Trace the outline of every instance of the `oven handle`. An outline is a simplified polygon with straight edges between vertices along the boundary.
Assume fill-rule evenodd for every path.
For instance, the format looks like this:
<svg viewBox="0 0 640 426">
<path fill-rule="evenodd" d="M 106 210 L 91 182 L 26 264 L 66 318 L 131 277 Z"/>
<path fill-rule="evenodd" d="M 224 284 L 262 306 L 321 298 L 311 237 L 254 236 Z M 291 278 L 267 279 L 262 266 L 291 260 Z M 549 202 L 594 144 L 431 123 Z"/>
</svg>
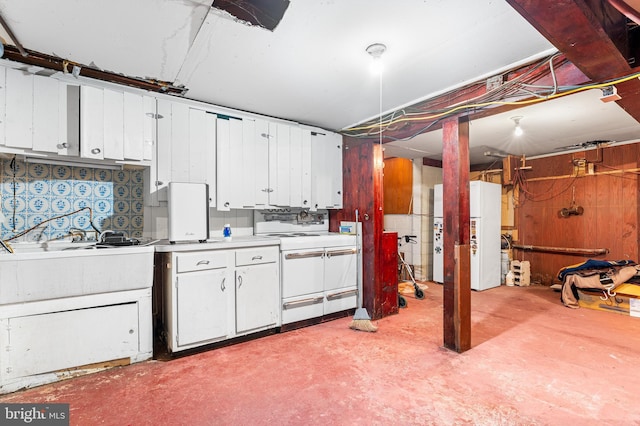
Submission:
<svg viewBox="0 0 640 426">
<path fill-rule="evenodd" d="M 315 304 L 319 303 L 323 301 L 323 297 L 314 297 L 312 298 L 304 299 L 295 301 L 287 302 L 283 304 L 283 309 L 287 309 L 294 308 L 300 305 Z"/>
<path fill-rule="evenodd" d="M 351 296 L 357 294 L 357 290 L 355 289 L 351 289 L 353 290 L 348 290 L 336 293 L 331 294 L 327 294 L 326 298 L 328 299 L 326 300 L 332 300 L 340 298 L 345 297 Z"/>
<path fill-rule="evenodd" d="M 285 259 L 296 259 L 307 258 L 318 257 L 322 257 L 326 254 L 325 253 L 324 251 L 317 251 L 313 252 L 290 253 L 285 254 Z"/>
<path fill-rule="evenodd" d="M 327 257 L 335 256 L 348 255 L 356 254 L 357 252 L 356 248 L 350 248 L 352 249 L 347 249 L 331 251 L 327 251 L 327 254 L 326 252 Z"/>
</svg>

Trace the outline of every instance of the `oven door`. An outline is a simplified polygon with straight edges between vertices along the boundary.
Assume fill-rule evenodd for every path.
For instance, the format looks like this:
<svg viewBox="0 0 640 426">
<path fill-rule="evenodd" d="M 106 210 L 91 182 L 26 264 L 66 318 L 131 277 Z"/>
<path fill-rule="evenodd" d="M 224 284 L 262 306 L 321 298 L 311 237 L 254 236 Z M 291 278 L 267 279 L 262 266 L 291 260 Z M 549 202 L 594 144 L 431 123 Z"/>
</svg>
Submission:
<svg viewBox="0 0 640 426">
<path fill-rule="evenodd" d="M 331 247 L 326 249 L 324 276 L 325 283 L 324 286 L 325 291 L 324 312 L 325 315 L 350 309 L 356 307 L 357 299 L 357 256 L 355 247 Z"/>
<path fill-rule="evenodd" d="M 319 247 L 314 249 L 281 251 L 282 296 L 283 300 L 282 307 L 282 324 L 285 324 L 323 316 L 323 280 L 325 251 Z"/>
</svg>

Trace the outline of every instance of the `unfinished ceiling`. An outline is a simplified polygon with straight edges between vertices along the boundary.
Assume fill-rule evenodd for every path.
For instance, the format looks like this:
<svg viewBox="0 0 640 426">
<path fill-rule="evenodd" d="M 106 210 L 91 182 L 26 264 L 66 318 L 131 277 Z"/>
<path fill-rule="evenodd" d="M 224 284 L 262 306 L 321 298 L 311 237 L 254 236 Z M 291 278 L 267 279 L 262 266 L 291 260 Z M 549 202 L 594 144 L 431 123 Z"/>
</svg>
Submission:
<svg viewBox="0 0 640 426">
<path fill-rule="evenodd" d="M 275 17 L 271 27 L 253 23 L 228 8 L 261 2 L 219 2 L 188 0 L 115 0 L 108 2 L 24 0 L 20 1 L 0 0 L 0 13 L 25 48 L 100 69 L 130 76 L 170 82 L 187 89 L 185 97 L 215 104 L 282 118 L 335 130 L 339 130 L 378 116 L 380 111 L 389 111 L 421 101 L 473 81 L 478 81 L 555 52 L 554 46 L 505 1 L 457 0 L 409 0 L 392 3 L 380 0 L 314 1 L 291 0 L 279 21 Z M 509 117 L 486 117 L 471 124 L 471 150 L 496 150 L 533 155 L 575 143 L 573 137 L 624 140 L 640 135 L 640 126 L 614 103 L 607 105 L 607 120 L 592 120 L 604 108 L 596 94 L 576 98 L 574 104 L 567 98 L 556 107 L 536 105 L 536 111 L 519 110 L 528 139 L 516 146 L 508 142 Z M 427 155 L 437 159 L 442 147 L 437 135 L 425 134 L 416 139 L 390 144 L 387 154 L 414 158 Z M 380 79 L 369 72 L 370 57 L 364 49 L 377 41 L 388 46 L 384 56 L 385 70 L 380 91 Z M 577 108 L 583 111 L 563 118 L 563 114 Z"/>
</svg>

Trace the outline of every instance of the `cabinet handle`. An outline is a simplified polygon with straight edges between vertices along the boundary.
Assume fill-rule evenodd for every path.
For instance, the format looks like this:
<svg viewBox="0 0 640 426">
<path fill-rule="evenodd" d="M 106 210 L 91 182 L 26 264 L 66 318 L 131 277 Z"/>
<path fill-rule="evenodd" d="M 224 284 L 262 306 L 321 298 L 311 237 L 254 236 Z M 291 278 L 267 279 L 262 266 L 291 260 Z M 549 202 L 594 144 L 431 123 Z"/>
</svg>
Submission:
<svg viewBox="0 0 640 426">
<path fill-rule="evenodd" d="M 60 149 L 64 149 L 69 147 L 69 144 L 67 142 L 63 142 L 63 143 L 58 144 L 57 148 Z"/>
<path fill-rule="evenodd" d="M 260 255 L 256 255 L 258 256 L 254 256 L 253 255 L 252 260 L 262 260 L 263 257 Z"/>
<path fill-rule="evenodd" d="M 303 203 L 305 206 L 308 202 L 308 200 L 304 200 Z"/>
<path fill-rule="evenodd" d="M 337 191 L 337 194 L 340 195 L 341 193 L 341 191 Z"/>
<path fill-rule="evenodd" d="M 243 279 L 242 280 L 242 275 L 238 275 L 238 287 L 239 289 L 242 285 Z"/>
<path fill-rule="evenodd" d="M 263 192 L 272 193 L 274 190 L 271 188 L 265 188 L 261 190 Z"/>
<path fill-rule="evenodd" d="M 317 251 L 315 252 L 291 253 L 289 253 L 285 255 L 285 259 L 297 259 L 306 258 L 319 257 L 323 257 L 325 253 L 324 251 Z"/>
<path fill-rule="evenodd" d="M 199 265 L 208 265 L 209 263 L 209 261 L 207 260 L 200 260 L 202 261 L 198 261 L 196 265 L 198 266 Z"/>
<path fill-rule="evenodd" d="M 226 288 L 225 283 L 226 277 L 223 277 L 221 284 L 221 290 L 224 292 Z"/>
<path fill-rule="evenodd" d="M 354 289 L 355 290 L 348 290 L 336 293 L 328 294 L 326 296 L 327 300 L 332 300 L 344 297 L 355 295 L 358 291 Z"/>
<path fill-rule="evenodd" d="M 229 202 L 225 202 L 224 205 L 224 207 L 229 207 L 230 202 L 229 204 Z"/>
<path fill-rule="evenodd" d="M 304 305 L 321 303 L 322 302 L 324 298 L 322 297 L 315 297 L 311 298 L 305 299 L 289 302 L 287 302 L 283 304 L 283 309 L 287 309 L 294 308 L 297 306 Z"/>
<path fill-rule="evenodd" d="M 156 182 L 156 186 L 161 186 L 165 183 L 162 181 L 156 181 L 155 184 Z"/>
<path fill-rule="evenodd" d="M 351 248 L 353 249 L 336 250 L 327 252 L 327 257 L 345 255 L 349 255 L 356 254 L 357 252 L 356 248 Z"/>
<path fill-rule="evenodd" d="M 269 134 L 265 133 L 261 133 L 261 135 L 259 136 L 266 138 L 270 138 L 273 137 Z"/>
<path fill-rule="evenodd" d="M 101 149 L 99 148 L 92 148 L 90 152 L 95 155 L 99 154 L 101 151 Z"/>
</svg>

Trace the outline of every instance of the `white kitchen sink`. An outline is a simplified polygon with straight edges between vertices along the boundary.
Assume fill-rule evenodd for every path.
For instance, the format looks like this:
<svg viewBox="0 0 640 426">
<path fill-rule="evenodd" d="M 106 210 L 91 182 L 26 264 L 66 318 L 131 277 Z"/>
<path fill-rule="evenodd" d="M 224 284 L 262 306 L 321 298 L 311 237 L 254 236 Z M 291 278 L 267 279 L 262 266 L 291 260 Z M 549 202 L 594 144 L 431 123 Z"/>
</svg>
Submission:
<svg viewBox="0 0 640 426">
<path fill-rule="evenodd" d="M 154 248 L 149 246 L 134 246 L 100 249 L 92 249 L 91 243 L 52 243 L 48 247 L 36 244 L 30 247 L 16 246 L 16 253 L 0 255 L 0 305 L 46 300 L 147 288 L 152 287 L 153 277 L 153 258 Z"/>
</svg>

